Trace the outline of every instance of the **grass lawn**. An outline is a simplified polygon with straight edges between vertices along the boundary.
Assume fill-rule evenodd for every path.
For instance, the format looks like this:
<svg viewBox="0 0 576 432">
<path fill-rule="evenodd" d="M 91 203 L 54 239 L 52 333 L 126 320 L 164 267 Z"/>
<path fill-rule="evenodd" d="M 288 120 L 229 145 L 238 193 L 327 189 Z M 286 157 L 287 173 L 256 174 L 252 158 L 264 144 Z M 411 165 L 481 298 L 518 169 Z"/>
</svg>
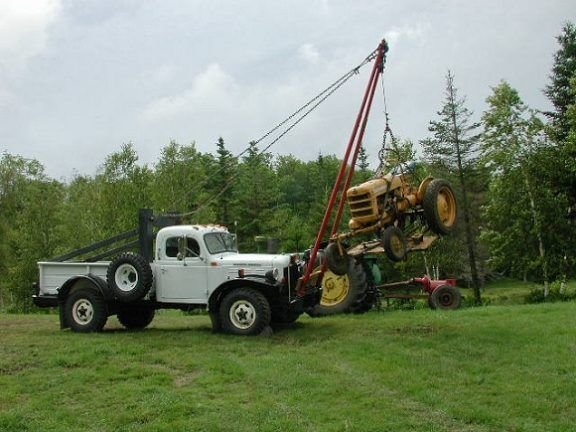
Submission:
<svg viewBox="0 0 576 432">
<path fill-rule="evenodd" d="M 113 317 L 101 334 L 79 334 L 59 330 L 57 315 L 0 315 L 0 431 L 452 431 L 576 431 L 576 302 L 567 303 L 470 308 L 451 312 L 425 310 L 371 312 L 364 315 L 349 315 L 318 319 L 304 317 L 293 326 L 266 337 L 243 338 L 210 333 L 209 318 L 203 315 L 183 316 L 177 313 L 160 313 L 149 329 L 141 332 L 124 331 Z"/>
</svg>

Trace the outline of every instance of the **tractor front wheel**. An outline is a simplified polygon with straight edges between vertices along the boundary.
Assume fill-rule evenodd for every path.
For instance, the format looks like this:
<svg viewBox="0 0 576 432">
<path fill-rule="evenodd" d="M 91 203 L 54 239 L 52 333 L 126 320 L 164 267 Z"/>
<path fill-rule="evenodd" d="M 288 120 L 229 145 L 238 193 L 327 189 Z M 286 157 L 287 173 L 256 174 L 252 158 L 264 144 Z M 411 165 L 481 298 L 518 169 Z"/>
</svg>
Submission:
<svg viewBox="0 0 576 432">
<path fill-rule="evenodd" d="M 389 259 L 394 262 L 400 262 L 406 258 L 407 250 L 407 241 L 405 236 L 401 229 L 395 226 L 389 226 L 383 231 L 381 240 L 386 254 Z"/>
</svg>

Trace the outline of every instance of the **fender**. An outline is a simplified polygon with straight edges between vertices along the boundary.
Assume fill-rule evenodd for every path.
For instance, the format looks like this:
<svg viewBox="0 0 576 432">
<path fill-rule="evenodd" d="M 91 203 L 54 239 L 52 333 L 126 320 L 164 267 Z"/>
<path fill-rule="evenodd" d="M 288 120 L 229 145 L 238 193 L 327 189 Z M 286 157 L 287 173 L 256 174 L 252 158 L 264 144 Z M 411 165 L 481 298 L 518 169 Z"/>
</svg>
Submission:
<svg viewBox="0 0 576 432">
<path fill-rule="evenodd" d="M 213 311 L 217 313 L 219 303 L 225 295 L 234 289 L 245 287 L 253 288 L 263 293 L 268 299 L 280 293 L 282 286 L 280 283 L 272 283 L 264 277 L 254 276 L 245 276 L 247 277 L 229 280 L 222 284 L 212 292 L 208 301 L 208 311 Z"/>
<path fill-rule="evenodd" d="M 105 280 L 100 277 L 90 273 L 90 274 L 74 276 L 66 281 L 58 290 L 58 299 L 63 302 L 65 300 L 72 288 L 77 286 L 82 287 L 96 289 L 107 301 L 115 299 L 112 291 L 108 286 Z"/>
<path fill-rule="evenodd" d="M 58 290 L 59 313 L 61 330 L 68 327 L 68 325 L 65 318 L 64 307 L 67 298 L 73 288 L 88 288 L 99 292 L 106 301 L 114 300 L 114 296 L 111 290 L 108 286 L 105 280 L 98 276 L 91 274 L 87 274 L 85 275 L 81 275 L 75 276 L 67 280 Z"/>
</svg>

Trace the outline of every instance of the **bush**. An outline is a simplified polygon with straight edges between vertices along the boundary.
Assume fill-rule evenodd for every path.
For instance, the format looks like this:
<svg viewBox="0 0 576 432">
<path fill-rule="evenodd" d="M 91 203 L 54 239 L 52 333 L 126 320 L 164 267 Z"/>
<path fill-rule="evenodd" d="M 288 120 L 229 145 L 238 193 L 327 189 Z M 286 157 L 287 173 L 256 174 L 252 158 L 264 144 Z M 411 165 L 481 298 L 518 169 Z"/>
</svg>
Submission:
<svg viewBox="0 0 576 432">
<path fill-rule="evenodd" d="M 563 301 L 567 301 L 576 300 L 576 289 L 567 287 L 566 285 L 564 289 L 562 289 L 562 281 L 554 281 L 550 286 L 549 292 L 547 297 L 545 297 L 544 289 L 543 287 L 539 287 L 532 289 L 526 297 L 526 303 L 558 302 Z"/>
</svg>

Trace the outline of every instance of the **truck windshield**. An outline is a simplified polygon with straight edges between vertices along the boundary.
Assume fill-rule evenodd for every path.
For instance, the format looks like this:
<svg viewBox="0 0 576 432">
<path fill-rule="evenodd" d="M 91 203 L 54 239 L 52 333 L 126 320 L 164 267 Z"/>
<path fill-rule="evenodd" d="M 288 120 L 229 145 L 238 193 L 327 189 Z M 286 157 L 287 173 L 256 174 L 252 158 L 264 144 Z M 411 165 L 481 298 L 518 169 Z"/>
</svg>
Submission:
<svg viewBox="0 0 576 432">
<path fill-rule="evenodd" d="M 223 232 L 217 232 L 215 233 L 210 233 L 205 235 L 204 238 L 205 243 L 210 254 L 216 254 L 226 252 L 237 252 L 235 237 L 234 235 L 229 233 Z"/>
</svg>

